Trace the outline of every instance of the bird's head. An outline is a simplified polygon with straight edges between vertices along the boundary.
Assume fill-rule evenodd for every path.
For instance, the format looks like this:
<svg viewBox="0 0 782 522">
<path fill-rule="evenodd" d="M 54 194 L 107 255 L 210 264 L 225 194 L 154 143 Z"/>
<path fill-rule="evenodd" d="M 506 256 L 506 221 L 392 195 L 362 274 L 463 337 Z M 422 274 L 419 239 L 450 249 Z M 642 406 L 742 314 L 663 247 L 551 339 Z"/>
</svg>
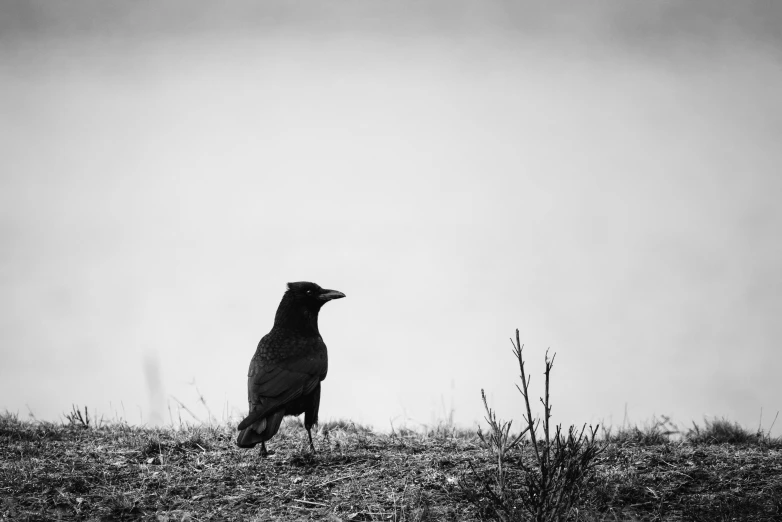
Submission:
<svg viewBox="0 0 782 522">
<path fill-rule="evenodd" d="M 335 290 L 325 289 L 312 282 L 293 282 L 287 284 L 287 289 L 279 306 L 275 320 L 275 325 L 294 327 L 306 324 L 308 328 L 314 328 L 317 332 L 317 317 L 321 307 L 328 301 L 345 297 L 344 293 Z"/>
<path fill-rule="evenodd" d="M 287 285 L 288 290 L 285 294 L 290 294 L 298 302 L 314 307 L 319 308 L 328 301 L 345 297 L 344 293 L 334 290 L 324 289 L 315 283 L 309 282 L 294 282 Z"/>
</svg>

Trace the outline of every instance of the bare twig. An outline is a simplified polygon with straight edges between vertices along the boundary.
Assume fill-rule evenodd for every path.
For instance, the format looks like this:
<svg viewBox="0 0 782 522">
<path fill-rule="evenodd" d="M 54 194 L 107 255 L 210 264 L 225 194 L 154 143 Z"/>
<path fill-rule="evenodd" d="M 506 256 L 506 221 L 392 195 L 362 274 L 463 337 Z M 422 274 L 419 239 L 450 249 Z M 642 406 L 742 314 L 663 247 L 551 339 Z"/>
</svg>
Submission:
<svg viewBox="0 0 782 522">
<path fill-rule="evenodd" d="M 190 414 L 197 422 L 201 423 L 201 421 L 198 416 L 197 416 L 183 403 L 174 396 L 172 395 L 170 396 L 180 407 L 180 408 Z M 182 423 L 181 419 L 181 415 L 180 417 L 180 427 Z"/>
<path fill-rule="evenodd" d="M 502 519 L 515 518 L 519 510 L 526 511 L 535 522 L 564 520 L 579 499 L 587 473 L 595 466 L 596 458 L 605 448 L 596 442 L 596 436 L 599 426 L 591 427 L 587 430 L 586 424 L 579 430 L 571 425 L 564 434 L 561 425 L 551 426 L 552 406 L 550 399 L 550 376 L 556 354 L 549 359 L 548 349 L 545 356 L 544 396 L 540 398 L 543 409 L 543 419 L 533 418 L 529 390 L 531 377 L 527 374 L 523 357 L 523 349 L 517 328 L 515 341 L 511 339 L 514 354 L 519 364 L 521 386 L 516 386 L 524 400 L 526 412 L 523 416 L 526 426 L 516 438 L 509 437 L 511 422 L 498 421 L 494 412 L 488 405 L 484 389 L 481 394 L 487 414 L 485 418 L 490 427 L 490 433 L 485 436 L 479 428 L 478 434 L 481 440 L 496 458 L 495 471 L 496 488 L 490 487 L 490 481 L 478 473 L 470 463 L 474 476 L 478 477 L 496 514 Z M 536 464 L 531 466 L 525 462 L 523 455 L 519 456 L 518 465 L 523 473 L 523 486 L 518 489 L 511 488 L 507 479 L 507 456 L 510 451 L 518 447 L 523 454 L 526 445 L 519 444 L 528 432 Z M 538 438 L 537 429 L 542 422 L 542 440 Z"/>
</svg>

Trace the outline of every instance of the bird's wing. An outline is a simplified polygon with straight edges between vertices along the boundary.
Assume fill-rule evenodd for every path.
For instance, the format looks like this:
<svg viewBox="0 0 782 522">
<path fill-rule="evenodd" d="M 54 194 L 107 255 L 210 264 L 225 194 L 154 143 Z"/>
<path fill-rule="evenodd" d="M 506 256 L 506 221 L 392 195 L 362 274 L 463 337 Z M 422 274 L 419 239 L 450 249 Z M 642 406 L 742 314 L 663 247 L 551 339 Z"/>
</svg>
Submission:
<svg viewBox="0 0 782 522">
<path fill-rule="evenodd" d="M 299 356 L 290 358 L 274 363 L 267 362 L 263 363 L 255 359 L 251 365 L 248 377 L 248 393 L 250 401 L 255 407 L 239 426 L 239 429 L 243 429 L 266 415 L 275 408 L 312 392 L 320 381 L 324 378 L 327 368 L 325 358 L 314 355 L 305 357 Z"/>
<path fill-rule="evenodd" d="M 249 385 L 248 389 L 251 401 L 260 403 L 270 400 L 279 404 L 287 402 L 303 394 L 309 393 L 320 380 L 325 368 L 322 360 L 307 358 L 291 358 L 272 364 L 266 364 L 262 367 L 254 365 L 249 376 Z"/>
</svg>

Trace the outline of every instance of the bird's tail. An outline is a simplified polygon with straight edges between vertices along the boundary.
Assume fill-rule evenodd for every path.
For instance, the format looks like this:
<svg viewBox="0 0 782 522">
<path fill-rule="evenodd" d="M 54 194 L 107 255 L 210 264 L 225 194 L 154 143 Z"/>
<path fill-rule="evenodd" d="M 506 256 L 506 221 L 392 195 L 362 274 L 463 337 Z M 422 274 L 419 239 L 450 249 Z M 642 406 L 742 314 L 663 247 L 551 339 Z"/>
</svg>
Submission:
<svg viewBox="0 0 782 522">
<path fill-rule="evenodd" d="M 277 433 L 285 413 L 285 410 L 278 410 L 241 430 L 237 438 L 236 445 L 242 448 L 251 448 L 262 442 L 269 440 Z"/>
</svg>

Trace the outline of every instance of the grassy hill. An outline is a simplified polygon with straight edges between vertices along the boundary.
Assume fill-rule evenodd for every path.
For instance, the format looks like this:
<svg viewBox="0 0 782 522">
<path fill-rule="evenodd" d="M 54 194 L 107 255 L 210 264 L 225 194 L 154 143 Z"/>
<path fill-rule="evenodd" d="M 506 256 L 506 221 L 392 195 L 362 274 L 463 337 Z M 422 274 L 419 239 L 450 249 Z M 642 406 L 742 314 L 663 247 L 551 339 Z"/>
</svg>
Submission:
<svg viewBox="0 0 782 522">
<path fill-rule="evenodd" d="M 305 431 L 292 419 L 268 445 L 275 454 L 261 459 L 256 451 L 241 450 L 234 445 L 235 431 L 231 426 L 193 426 L 180 429 L 153 429 L 114 424 L 96 427 L 72 417 L 69 424 L 21 421 L 11 414 L 0 415 L 0 520 L 292 520 L 367 521 L 488 520 L 500 517 L 490 493 L 497 462 L 478 437 L 442 426 L 428 434 L 406 431 L 382 435 L 349 423 L 322 424 L 316 438 L 317 456 L 308 452 Z M 776 439 L 744 437 L 741 442 L 719 443 L 713 424 L 683 442 L 670 441 L 657 427 L 625 430 L 603 438 L 604 449 L 591 473 L 585 476 L 578 506 L 570 511 L 568 520 L 782 520 L 782 444 Z M 518 460 L 532 457 L 515 449 L 506 459 L 509 491 L 519 491 L 522 481 Z"/>
</svg>

